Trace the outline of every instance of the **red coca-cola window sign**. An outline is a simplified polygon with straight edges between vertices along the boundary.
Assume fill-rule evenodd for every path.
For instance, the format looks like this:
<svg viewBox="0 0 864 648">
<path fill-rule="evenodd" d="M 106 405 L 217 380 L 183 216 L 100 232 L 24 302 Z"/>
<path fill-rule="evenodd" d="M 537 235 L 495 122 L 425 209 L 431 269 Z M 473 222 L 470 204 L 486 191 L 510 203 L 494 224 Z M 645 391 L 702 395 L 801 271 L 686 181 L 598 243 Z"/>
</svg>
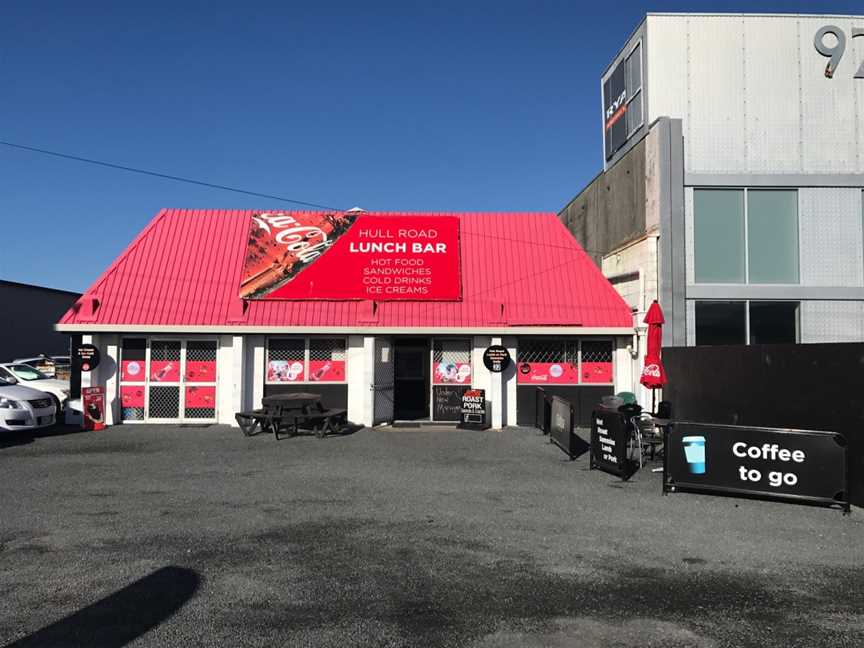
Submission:
<svg viewBox="0 0 864 648">
<path fill-rule="evenodd" d="M 436 362 L 433 371 L 433 384 L 437 385 L 450 384 L 470 386 L 472 381 L 471 367 L 470 363 L 446 361 Z"/>
<path fill-rule="evenodd" d="M 179 382 L 180 372 L 180 363 L 176 360 L 151 360 L 150 365 L 150 382 Z"/>
<path fill-rule="evenodd" d="M 216 362 L 211 360 L 187 360 L 186 365 L 185 378 L 186 382 L 194 382 L 199 383 L 216 381 Z"/>
<path fill-rule="evenodd" d="M 345 382 L 345 360 L 309 360 L 309 369 L 308 380 L 311 382 Z"/>
<path fill-rule="evenodd" d="M 143 360 L 121 360 L 121 381 L 126 382 L 143 382 L 145 379 L 145 372 L 144 368 L 145 364 Z"/>
<path fill-rule="evenodd" d="M 211 409 L 215 408 L 216 394 L 215 386 L 191 386 L 185 388 L 185 408 L 197 408 Z"/>
<path fill-rule="evenodd" d="M 239 295 L 245 299 L 338 299 L 458 301 L 461 297 L 459 232 L 459 218 L 451 216 L 430 217 L 412 216 L 376 216 L 348 213 L 266 212 L 251 216 L 247 247 Z"/>
<path fill-rule="evenodd" d="M 581 370 L 583 383 L 613 383 L 613 369 L 611 361 L 593 362 L 587 362 L 583 361 Z"/>
<path fill-rule="evenodd" d="M 568 362 L 522 362 L 517 364 L 517 382 L 525 384 L 575 384 L 579 382 L 579 373 L 576 365 Z"/>
<path fill-rule="evenodd" d="M 124 385 L 120 387 L 120 392 L 121 406 L 124 408 L 143 408 L 145 399 L 144 388 L 143 386 L 138 386 Z"/>
</svg>

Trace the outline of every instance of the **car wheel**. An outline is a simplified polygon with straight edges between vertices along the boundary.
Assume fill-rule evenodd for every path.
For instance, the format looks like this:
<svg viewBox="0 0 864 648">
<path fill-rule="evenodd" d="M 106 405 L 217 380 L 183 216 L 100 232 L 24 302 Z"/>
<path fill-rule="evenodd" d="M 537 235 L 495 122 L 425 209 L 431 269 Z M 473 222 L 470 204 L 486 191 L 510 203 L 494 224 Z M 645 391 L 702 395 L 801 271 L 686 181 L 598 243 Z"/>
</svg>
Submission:
<svg viewBox="0 0 864 648">
<path fill-rule="evenodd" d="M 54 394 L 49 394 L 52 400 L 55 407 L 55 422 L 60 422 L 60 416 L 62 412 L 61 402 Z"/>
</svg>

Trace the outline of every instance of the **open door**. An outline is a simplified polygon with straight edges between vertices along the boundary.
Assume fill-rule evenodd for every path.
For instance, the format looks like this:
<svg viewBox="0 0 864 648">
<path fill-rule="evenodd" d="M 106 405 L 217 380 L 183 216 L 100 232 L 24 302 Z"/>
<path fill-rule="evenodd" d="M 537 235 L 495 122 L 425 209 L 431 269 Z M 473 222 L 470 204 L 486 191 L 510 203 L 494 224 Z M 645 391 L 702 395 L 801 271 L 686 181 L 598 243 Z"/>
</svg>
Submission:
<svg viewBox="0 0 864 648">
<path fill-rule="evenodd" d="M 394 389 L 395 373 L 394 352 L 391 339 L 384 337 L 375 337 L 374 381 L 372 385 L 374 406 L 373 424 L 386 423 L 392 423 L 394 416 Z"/>
</svg>

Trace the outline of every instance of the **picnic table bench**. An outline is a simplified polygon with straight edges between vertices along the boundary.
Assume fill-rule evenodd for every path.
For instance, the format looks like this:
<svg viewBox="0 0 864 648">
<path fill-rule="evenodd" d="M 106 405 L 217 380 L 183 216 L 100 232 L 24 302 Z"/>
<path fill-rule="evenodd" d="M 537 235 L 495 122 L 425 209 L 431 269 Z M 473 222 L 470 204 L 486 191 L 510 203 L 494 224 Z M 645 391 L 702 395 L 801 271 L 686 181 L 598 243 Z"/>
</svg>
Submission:
<svg viewBox="0 0 864 648">
<path fill-rule="evenodd" d="M 327 433 L 339 433 L 348 425 L 346 409 L 328 409 L 323 406 L 320 395 L 307 393 L 288 393 L 268 396 L 262 399 L 263 408 L 236 413 L 235 417 L 244 435 L 251 436 L 259 431 L 272 432 L 278 441 L 281 433 L 288 436 L 298 435 L 301 429 L 311 430 L 318 438 L 323 438 Z"/>
</svg>

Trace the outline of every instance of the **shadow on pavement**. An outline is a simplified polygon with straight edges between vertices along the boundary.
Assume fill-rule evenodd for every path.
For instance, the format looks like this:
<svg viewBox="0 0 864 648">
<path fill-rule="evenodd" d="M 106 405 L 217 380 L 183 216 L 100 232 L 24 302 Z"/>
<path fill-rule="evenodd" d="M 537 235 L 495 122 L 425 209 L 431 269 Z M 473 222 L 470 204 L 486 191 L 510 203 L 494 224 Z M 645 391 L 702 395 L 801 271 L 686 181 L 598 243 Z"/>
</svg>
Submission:
<svg viewBox="0 0 864 648">
<path fill-rule="evenodd" d="M 72 434 L 85 433 L 79 425 L 56 424 L 52 426 L 44 428 L 32 430 L 12 431 L 0 431 L 0 449 L 33 443 L 37 439 L 68 435 Z"/>
<path fill-rule="evenodd" d="M 200 579 L 195 571 L 174 566 L 169 566 L 160 569 L 100 600 L 50 625 L 6 646 L 10 648 L 62 647 L 112 648 L 124 646 L 169 618 L 191 599 L 199 587 Z"/>
</svg>

